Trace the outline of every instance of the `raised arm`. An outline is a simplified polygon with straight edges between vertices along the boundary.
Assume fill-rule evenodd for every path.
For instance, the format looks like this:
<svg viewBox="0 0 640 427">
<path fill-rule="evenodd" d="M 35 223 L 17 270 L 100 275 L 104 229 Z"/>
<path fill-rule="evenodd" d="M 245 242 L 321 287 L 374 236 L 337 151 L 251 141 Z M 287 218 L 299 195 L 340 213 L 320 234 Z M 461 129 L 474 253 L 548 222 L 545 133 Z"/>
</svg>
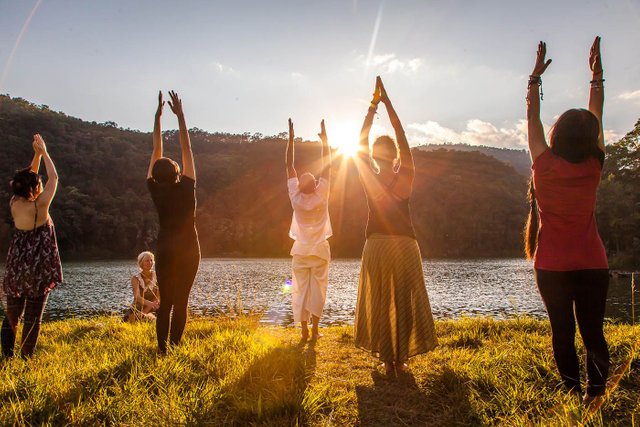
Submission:
<svg viewBox="0 0 640 427">
<path fill-rule="evenodd" d="M 540 40 L 538 47 L 536 62 L 528 83 L 527 104 L 528 138 L 528 144 L 532 162 L 548 148 L 544 133 L 544 129 L 540 116 L 540 98 L 541 76 L 552 61 L 551 59 L 545 61 L 546 53 L 546 44 Z"/>
<path fill-rule="evenodd" d="M 400 161 L 400 171 L 409 176 L 412 180 L 415 174 L 415 168 L 411 151 L 403 128 L 399 118 L 388 96 L 380 77 L 378 77 L 381 91 L 381 100 L 385 105 L 391 123 L 394 129 L 399 149 Z"/>
<path fill-rule="evenodd" d="M 196 176 L 194 160 L 188 132 L 182 106 L 181 100 L 176 92 L 170 90 L 169 94 L 171 99 L 169 105 L 174 114 L 177 116 L 179 125 L 179 138 L 182 155 L 183 175 L 196 181 Z"/>
<path fill-rule="evenodd" d="M 285 159 L 287 171 L 287 178 L 289 179 L 297 177 L 297 173 L 294 166 L 294 129 L 292 120 L 289 117 L 288 121 L 289 133 L 289 137 L 286 150 Z"/>
<path fill-rule="evenodd" d="M 374 174 L 371 163 L 369 144 L 369 136 L 373 121 L 373 118 L 376 113 L 378 105 L 381 100 L 381 90 L 378 83 L 380 78 L 377 78 L 372 100 L 370 104 L 361 129 L 360 135 L 359 148 L 355 162 L 361 182 L 365 188 L 374 184 L 375 180 Z"/>
<path fill-rule="evenodd" d="M 330 182 L 331 176 L 331 150 L 329 146 L 328 139 L 326 132 L 324 118 L 321 122 L 321 130 L 318 135 L 322 143 L 321 164 L 321 177 Z"/>
<path fill-rule="evenodd" d="M 54 197 L 57 190 L 58 180 L 58 175 L 54 164 L 48 153 L 45 142 L 39 134 L 34 135 L 34 147 L 44 160 L 47 176 L 47 180 L 42 193 L 38 198 L 38 205 L 45 209 L 48 209 Z"/>
<path fill-rule="evenodd" d="M 163 156 L 163 147 L 161 125 L 161 117 L 164 104 L 162 93 L 163 92 L 159 91 L 158 98 L 158 104 L 157 109 L 155 115 L 153 135 L 153 149 L 148 170 L 147 179 L 152 178 L 152 172 L 155 162 Z"/>
<path fill-rule="evenodd" d="M 370 164 L 369 157 L 370 157 L 369 142 L 369 136 L 374 116 L 381 100 L 381 89 L 379 85 L 380 79 L 378 76 L 376 79 L 376 87 L 375 87 L 372 100 L 370 104 L 361 129 L 360 136 L 358 156 L 368 165 Z"/>
<path fill-rule="evenodd" d="M 603 109 L 604 99 L 603 70 L 600 49 L 600 44 L 601 38 L 597 35 L 590 50 L 589 63 L 592 74 L 591 86 L 590 90 L 588 107 L 589 111 L 595 115 L 599 122 L 600 131 L 598 138 L 598 146 L 605 153 L 605 147 L 603 129 Z"/>
<path fill-rule="evenodd" d="M 34 155 L 30 166 L 30 170 L 35 173 L 38 173 L 41 161 L 42 155 L 36 148 L 36 139 L 34 135 L 34 139 L 32 143 L 32 146 L 34 150 Z"/>
</svg>

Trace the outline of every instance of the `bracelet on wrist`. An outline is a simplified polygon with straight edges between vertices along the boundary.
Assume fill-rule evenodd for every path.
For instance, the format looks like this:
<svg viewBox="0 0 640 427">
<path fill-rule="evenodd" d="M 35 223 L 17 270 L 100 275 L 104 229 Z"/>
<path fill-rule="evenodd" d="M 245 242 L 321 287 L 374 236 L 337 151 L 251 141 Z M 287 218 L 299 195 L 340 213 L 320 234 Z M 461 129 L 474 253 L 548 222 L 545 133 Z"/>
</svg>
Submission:
<svg viewBox="0 0 640 427">
<path fill-rule="evenodd" d="M 599 78 L 601 79 L 595 79 L 590 81 L 590 88 L 598 90 L 604 88 L 603 82 L 606 80 L 603 78 Z"/>
<path fill-rule="evenodd" d="M 541 76 L 530 75 L 527 87 L 529 91 L 532 85 L 536 85 L 539 87 L 540 91 L 540 99 L 543 100 L 543 98 L 542 81 Z M 527 96 L 527 100 L 528 102 L 528 98 Z"/>
</svg>

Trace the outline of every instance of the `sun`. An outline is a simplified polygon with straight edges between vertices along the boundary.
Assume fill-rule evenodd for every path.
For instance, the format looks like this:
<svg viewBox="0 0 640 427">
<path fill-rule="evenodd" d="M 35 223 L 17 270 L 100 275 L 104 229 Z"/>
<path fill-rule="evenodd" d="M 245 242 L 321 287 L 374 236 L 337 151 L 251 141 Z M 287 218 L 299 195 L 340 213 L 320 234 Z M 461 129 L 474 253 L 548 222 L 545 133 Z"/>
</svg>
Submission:
<svg viewBox="0 0 640 427">
<path fill-rule="evenodd" d="M 333 147 L 337 148 L 338 154 L 344 157 L 351 158 L 355 157 L 359 151 L 359 145 L 357 142 L 349 141 L 344 141 Z"/>
<path fill-rule="evenodd" d="M 357 124 L 353 123 L 343 122 L 335 125 L 327 129 L 327 131 L 329 138 L 329 143 L 332 147 L 337 149 L 338 156 L 339 155 L 346 158 L 352 158 L 356 156 L 359 150 L 359 132 Z"/>
</svg>

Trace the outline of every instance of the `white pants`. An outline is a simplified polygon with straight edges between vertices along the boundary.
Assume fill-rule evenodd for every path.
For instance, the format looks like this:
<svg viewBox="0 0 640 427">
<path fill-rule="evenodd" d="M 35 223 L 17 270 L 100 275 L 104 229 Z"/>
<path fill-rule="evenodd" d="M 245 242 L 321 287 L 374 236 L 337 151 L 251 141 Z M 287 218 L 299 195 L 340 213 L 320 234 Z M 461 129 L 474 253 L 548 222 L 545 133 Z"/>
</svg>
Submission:
<svg viewBox="0 0 640 427">
<path fill-rule="evenodd" d="M 329 262 L 322 258 L 315 256 L 306 256 L 294 255 L 292 261 L 293 277 L 292 306 L 294 322 L 309 321 L 311 314 L 320 318 L 325 304 L 328 284 L 328 272 Z"/>
</svg>

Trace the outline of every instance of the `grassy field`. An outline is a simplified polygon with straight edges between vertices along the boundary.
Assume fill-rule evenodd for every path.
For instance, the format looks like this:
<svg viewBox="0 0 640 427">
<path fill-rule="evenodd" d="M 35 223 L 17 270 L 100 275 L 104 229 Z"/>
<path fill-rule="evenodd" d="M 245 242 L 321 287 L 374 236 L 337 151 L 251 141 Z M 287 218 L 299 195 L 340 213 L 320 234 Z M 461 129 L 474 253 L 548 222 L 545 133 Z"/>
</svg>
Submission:
<svg viewBox="0 0 640 427">
<path fill-rule="evenodd" d="M 640 425 L 640 357 L 638 349 L 640 326 L 607 325 L 606 332 L 612 358 L 612 391 L 599 411 L 587 412 L 578 399 L 563 392 L 552 358 L 549 323 L 525 318 L 503 321 L 469 318 L 436 322 L 440 345 L 434 352 L 411 359 L 410 373 L 394 380 L 384 376 L 376 360 L 354 347 L 352 327 L 331 327 L 321 331 L 326 335 L 315 344 L 298 345 L 298 331 L 291 328 L 266 327 L 251 319 L 195 319 L 188 324 L 183 344 L 163 357 L 157 355 L 153 324 L 124 324 L 117 318 L 104 317 L 86 320 L 68 320 L 44 324 L 37 354 L 30 360 L 0 360 L 0 425 L 28 424 L 79 425 L 155 425 L 178 424 L 201 425 L 437 425 L 581 425 Z"/>
</svg>

